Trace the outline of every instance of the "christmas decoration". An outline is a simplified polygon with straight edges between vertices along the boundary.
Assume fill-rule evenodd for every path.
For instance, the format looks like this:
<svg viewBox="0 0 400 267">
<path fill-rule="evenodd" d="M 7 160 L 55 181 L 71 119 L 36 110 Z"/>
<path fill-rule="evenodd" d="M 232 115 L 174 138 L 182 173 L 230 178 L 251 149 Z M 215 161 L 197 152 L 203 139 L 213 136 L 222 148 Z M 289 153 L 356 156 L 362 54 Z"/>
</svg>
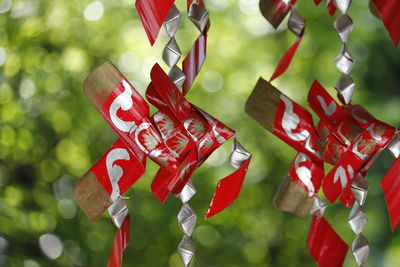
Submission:
<svg viewBox="0 0 400 267">
<path fill-rule="evenodd" d="M 107 207 L 114 224 L 118 228 L 112 247 L 108 266 L 120 266 L 122 262 L 122 254 L 129 241 L 129 223 L 130 219 L 127 206 L 120 196 L 128 189 L 146 172 L 146 156 L 160 166 L 151 186 L 152 193 L 163 203 L 171 193 L 181 198 L 183 205 L 178 215 L 178 222 L 184 234 L 177 250 L 185 266 L 189 266 L 194 256 L 195 246 L 190 238 L 195 228 L 197 217 L 188 202 L 196 192 L 190 178 L 195 170 L 220 146 L 233 136 L 235 132 L 207 113 L 186 100 L 185 96 L 200 70 L 205 59 L 207 33 L 209 25 L 208 13 L 201 0 L 195 3 L 188 1 L 188 17 L 201 33 L 188 55 L 182 62 L 183 71 L 177 65 L 182 54 L 174 37 L 179 25 L 181 16 L 173 1 L 162 2 L 137 0 L 136 6 L 151 44 L 155 43 L 162 24 L 171 38 L 163 50 L 163 59 L 171 69 L 167 75 L 157 63 L 151 70 L 151 82 L 146 91 L 146 99 L 159 110 L 150 116 L 148 104 L 110 61 L 105 62 L 91 73 L 84 82 L 84 93 L 120 138 L 92 168 L 84 175 L 75 188 L 75 198 L 82 209 L 91 220 L 95 220 Z M 251 155 L 235 138 L 230 159 L 231 165 L 238 170 L 218 182 L 217 188 L 206 215 L 206 219 L 216 215 L 232 203 L 238 196 L 250 162 Z"/>
<path fill-rule="evenodd" d="M 398 158 L 400 146 L 396 128 L 376 119 L 363 107 L 352 102 L 355 85 L 349 74 L 355 62 L 347 48 L 348 35 L 353 29 L 353 23 L 347 12 L 351 4 L 350 0 L 338 0 L 326 1 L 330 15 L 334 15 L 337 9 L 340 13 L 334 23 L 334 28 L 341 40 L 343 46 L 333 63 L 342 74 L 336 86 L 337 94 L 343 106 L 339 105 L 316 80 L 308 93 L 308 104 L 320 119 L 316 128 L 310 113 L 278 90 L 270 82 L 285 72 L 291 61 L 304 34 L 305 22 L 294 6 L 295 1 L 272 0 L 260 0 L 261 13 L 276 29 L 290 11 L 288 27 L 297 37 L 296 43 L 285 53 L 268 82 L 260 78 L 246 103 L 246 112 L 262 126 L 292 147 L 298 152 L 290 166 L 287 176 L 283 181 L 274 198 L 274 204 L 280 209 L 304 217 L 309 213 L 313 214 L 307 245 L 313 259 L 321 266 L 342 266 L 348 247 L 323 217 L 327 205 L 316 195 L 321 187 L 328 201 L 334 203 L 338 198 L 345 207 L 352 206 L 348 219 L 349 226 L 356 235 L 352 243 L 351 249 L 358 266 L 366 266 L 365 262 L 369 252 L 368 242 L 362 232 L 367 222 L 367 216 L 362 207 L 365 202 L 369 186 L 365 179 L 368 169 L 380 153 L 387 147 Z M 387 201 L 393 230 L 400 220 L 396 205 L 400 195 L 396 192 L 398 176 L 396 172 L 398 159 L 382 181 L 382 188 Z M 374 1 L 391 36 L 394 44 L 398 43 L 398 18 L 392 10 L 399 10 L 400 6 L 392 1 Z M 325 175 L 323 162 L 332 164 L 333 168 Z M 316 5 L 322 1 L 314 1 Z"/>
</svg>

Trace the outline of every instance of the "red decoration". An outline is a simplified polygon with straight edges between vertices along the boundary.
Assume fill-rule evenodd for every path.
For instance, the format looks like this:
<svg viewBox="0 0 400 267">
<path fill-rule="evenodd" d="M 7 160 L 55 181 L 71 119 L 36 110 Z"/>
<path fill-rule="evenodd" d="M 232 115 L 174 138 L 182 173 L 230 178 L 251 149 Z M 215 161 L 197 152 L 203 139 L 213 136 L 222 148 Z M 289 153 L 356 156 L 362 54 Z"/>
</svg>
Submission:
<svg viewBox="0 0 400 267">
<path fill-rule="evenodd" d="M 397 0 L 373 0 L 381 15 L 382 20 L 384 24 L 390 35 L 394 45 L 397 46 L 399 42 L 400 38 L 400 2 Z"/>
<path fill-rule="evenodd" d="M 239 195 L 248 167 L 250 163 L 250 158 L 244 162 L 240 168 L 233 173 L 219 181 L 216 191 L 206 215 L 206 218 L 209 218 L 217 214 L 223 210 L 231 204 Z"/>
<path fill-rule="evenodd" d="M 338 267 L 342 266 L 346 256 L 348 250 L 348 246 L 340 237 L 323 217 L 318 217 L 314 216 L 312 220 L 310 229 L 307 241 L 307 246 L 313 259 L 317 262 L 319 267 Z"/>
<path fill-rule="evenodd" d="M 392 231 L 394 231 L 400 221 L 400 174 L 399 170 L 400 168 L 400 156 L 391 167 L 384 177 L 381 181 L 382 188 L 386 201 L 389 214 L 391 227 Z"/>
<path fill-rule="evenodd" d="M 164 0 L 160 1 L 154 0 L 137 0 L 135 5 L 143 24 L 145 30 L 149 40 L 152 46 L 156 40 L 161 27 L 175 1 L 173 0 Z"/>
<path fill-rule="evenodd" d="M 127 215 L 121 227 L 117 230 L 112 246 L 108 263 L 107 267 L 118 267 L 122 265 L 122 257 L 123 253 L 127 246 L 129 242 L 130 236 L 130 215 Z"/>
</svg>

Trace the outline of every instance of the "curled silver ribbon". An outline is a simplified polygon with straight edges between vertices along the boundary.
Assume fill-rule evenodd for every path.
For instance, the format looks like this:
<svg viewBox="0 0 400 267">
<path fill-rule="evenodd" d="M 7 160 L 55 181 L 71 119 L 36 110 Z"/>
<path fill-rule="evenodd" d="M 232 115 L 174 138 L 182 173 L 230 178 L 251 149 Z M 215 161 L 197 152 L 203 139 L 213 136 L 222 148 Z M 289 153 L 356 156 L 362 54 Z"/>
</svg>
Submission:
<svg viewBox="0 0 400 267">
<path fill-rule="evenodd" d="M 125 219 L 128 214 L 129 213 L 127 204 L 120 198 L 119 198 L 116 200 L 109 206 L 108 211 L 111 217 L 114 224 L 117 228 L 121 228 L 122 225 Z"/>
<path fill-rule="evenodd" d="M 356 236 L 352 243 L 352 252 L 359 266 L 366 266 L 365 262 L 369 254 L 369 247 L 368 242 L 364 235 L 361 234 L 368 220 L 367 214 L 365 212 L 362 207 L 364 205 L 369 187 L 369 185 L 363 176 L 359 175 L 354 181 L 350 187 L 356 199 L 351 210 L 348 218 L 348 222 L 352 230 L 356 235 Z"/>
<path fill-rule="evenodd" d="M 328 206 L 328 204 L 322 200 L 317 196 L 316 195 L 313 199 L 313 201 L 310 208 L 309 213 L 314 216 L 318 217 L 322 217 L 325 211 Z"/>
<path fill-rule="evenodd" d="M 390 144 L 389 144 L 388 148 L 390 152 L 394 158 L 398 158 L 400 155 L 400 133 L 397 132 L 394 138 Z"/>
<path fill-rule="evenodd" d="M 341 13 L 334 22 L 334 28 L 338 35 L 342 43 L 342 47 L 339 53 L 334 61 L 336 67 L 342 74 L 339 80 L 336 85 L 337 94 L 339 98 L 343 104 L 350 104 L 353 95 L 355 90 L 355 83 L 349 75 L 354 65 L 355 61 L 351 55 L 347 48 L 347 42 L 349 34 L 353 31 L 353 22 L 351 18 L 346 14 L 351 4 L 351 0 L 333 0 L 333 2 L 336 7 Z"/>
<path fill-rule="evenodd" d="M 185 267 L 190 265 L 194 257 L 195 253 L 195 246 L 193 242 L 190 238 L 195 228 L 197 220 L 197 216 L 188 204 L 188 201 L 195 195 L 196 191 L 193 185 L 191 180 L 189 180 L 178 197 L 180 198 L 183 204 L 182 208 L 178 214 L 178 221 L 179 225 L 184 233 L 184 235 L 178 247 L 178 252 Z"/>
<path fill-rule="evenodd" d="M 178 44 L 175 38 L 175 34 L 177 31 L 180 24 L 181 19 L 181 15 L 177 7 L 173 5 L 163 25 L 170 39 L 166 46 L 164 47 L 162 57 L 166 64 L 171 68 L 168 75 L 177 87 L 181 88 L 184 82 L 185 76 L 182 71 L 177 65 L 177 64 L 181 58 L 182 54 Z"/>
</svg>

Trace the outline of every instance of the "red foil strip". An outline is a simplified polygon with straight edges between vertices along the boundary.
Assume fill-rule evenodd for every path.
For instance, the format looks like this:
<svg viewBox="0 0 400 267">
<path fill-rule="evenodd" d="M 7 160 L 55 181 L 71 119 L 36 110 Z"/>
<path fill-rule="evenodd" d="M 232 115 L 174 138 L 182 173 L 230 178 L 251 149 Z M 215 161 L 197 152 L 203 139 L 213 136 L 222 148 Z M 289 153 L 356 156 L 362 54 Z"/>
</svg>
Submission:
<svg viewBox="0 0 400 267">
<path fill-rule="evenodd" d="M 346 256 L 348 250 L 348 246 L 340 237 L 323 217 L 319 217 L 313 216 L 309 233 L 307 241 L 307 246 L 312 257 L 318 264 L 319 267 L 338 267 L 342 266 Z"/>
<path fill-rule="evenodd" d="M 327 7 L 329 15 L 332 16 L 335 14 L 336 10 L 336 8 L 333 2 L 333 0 L 327 0 Z"/>
<path fill-rule="evenodd" d="M 346 188 L 350 186 L 352 182 L 356 177 L 357 173 L 364 163 L 364 160 L 355 155 L 352 151 L 349 150 L 342 154 L 340 160 L 336 164 L 332 170 L 326 176 L 323 181 L 323 191 L 328 200 L 332 203 L 339 197 Z"/>
<path fill-rule="evenodd" d="M 274 72 L 270 78 L 269 81 L 270 82 L 277 78 L 285 72 L 289 66 L 297 50 L 297 49 L 301 42 L 302 38 L 302 35 L 289 49 L 282 57 L 279 62 Z"/>
<path fill-rule="evenodd" d="M 309 192 L 309 196 L 311 197 L 318 192 L 321 186 L 322 180 L 324 177 L 324 172 L 323 165 L 322 161 L 316 162 L 310 159 L 307 155 L 302 153 L 298 153 L 292 162 L 289 168 L 289 177 L 301 185 Z"/>
<path fill-rule="evenodd" d="M 183 85 L 183 92 L 184 96 L 188 92 L 192 85 L 195 79 L 199 73 L 206 58 L 207 35 L 208 27 L 207 25 L 205 32 L 197 38 L 189 53 L 183 61 L 182 64 L 182 69 L 184 74 L 186 78 Z"/>
<path fill-rule="evenodd" d="M 343 109 L 329 94 L 321 84 L 316 80 L 315 80 L 312 85 L 309 92 L 308 97 L 308 103 L 312 110 L 318 115 L 320 119 L 324 121 L 325 125 L 331 130 L 335 128 L 343 119 L 347 114 Z"/>
<path fill-rule="evenodd" d="M 244 162 L 241 167 L 231 174 L 224 178 L 220 180 L 217 186 L 214 196 L 208 209 L 207 213 L 205 217 L 206 219 L 211 217 L 217 214 L 222 211 L 227 207 L 238 197 L 242 187 L 250 162 L 251 158 L 250 158 Z"/>
<path fill-rule="evenodd" d="M 147 35 L 149 40 L 152 46 L 156 40 L 161 27 L 167 16 L 175 1 L 173 0 L 164 0 L 160 1 L 156 0 L 136 0 L 135 5 L 142 22 Z"/>
<path fill-rule="evenodd" d="M 117 87 L 112 91 L 103 104 L 101 110 L 101 114 L 113 129 L 121 138 L 124 142 L 134 153 L 139 155 L 144 153 L 150 157 L 155 162 L 159 165 L 173 169 L 176 168 L 177 160 L 171 156 L 163 141 L 152 124 L 148 116 L 149 112 L 149 108 L 147 104 L 144 100 L 129 82 L 123 77 Z"/>
<path fill-rule="evenodd" d="M 118 267 L 122 266 L 122 257 L 123 253 L 127 246 L 129 242 L 130 236 L 130 215 L 127 215 L 121 227 L 117 231 L 113 242 L 107 267 Z"/>
<path fill-rule="evenodd" d="M 144 155 L 141 156 L 141 161 L 128 149 L 121 139 L 118 139 L 113 145 L 96 163 L 89 171 L 93 172 L 106 191 L 111 196 L 114 190 L 118 190 L 118 196 L 121 195 L 131 187 L 145 172 L 146 160 Z"/>
<path fill-rule="evenodd" d="M 169 114 L 170 118 L 170 126 L 161 131 L 162 124 L 158 122 L 158 128 L 161 132 L 163 138 L 170 150 L 173 150 L 167 136 L 172 134 L 172 128 L 176 128 L 179 124 L 181 137 L 177 139 L 172 138 L 172 142 L 181 142 L 183 137 L 189 136 L 192 140 L 191 142 L 184 142 L 185 144 L 182 151 L 188 151 L 186 155 L 179 154 L 178 161 L 179 161 L 178 168 L 171 170 L 160 168 L 151 186 L 153 194 L 161 201 L 165 201 L 170 193 L 178 194 L 187 182 L 194 170 L 202 164 L 209 155 L 217 148 L 234 135 L 234 131 L 230 129 L 220 122 L 205 112 L 188 102 L 159 65 L 155 64 L 151 71 L 152 82 L 149 86 L 146 95 L 150 102 L 165 114 Z M 194 142 L 195 146 L 187 147 Z M 167 134 L 162 132 L 170 132 Z"/>
<path fill-rule="evenodd" d="M 382 20 L 385 26 L 389 33 L 393 43 L 396 47 L 398 45 L 400 38 L 400 2 L 397 0 L 373 0 L 373 1 L 377 7 L 381 15 Z"/>
<path fill-rule="evenodd" d="M 315 161 L 321 161 L 321 158 L 319 154 L 318 141 L 318 136 L 314 127 L 312 117 L 310 113 L 298 104 L 285 96 L 281 95 L 275 116 L 273 133 L 292 147 L 298 151 L 306 154 L 311 157 Z"/>
<path fill-rule="evenodd" d="M 400 221 L 400 156 L 391 167 L 384 177 L 381 181 L 381 185 L 384 196 L 386 201 L 387 207 L 389 213 L 391 228 L 393 232 L 395 230 Z"/>
</svg>

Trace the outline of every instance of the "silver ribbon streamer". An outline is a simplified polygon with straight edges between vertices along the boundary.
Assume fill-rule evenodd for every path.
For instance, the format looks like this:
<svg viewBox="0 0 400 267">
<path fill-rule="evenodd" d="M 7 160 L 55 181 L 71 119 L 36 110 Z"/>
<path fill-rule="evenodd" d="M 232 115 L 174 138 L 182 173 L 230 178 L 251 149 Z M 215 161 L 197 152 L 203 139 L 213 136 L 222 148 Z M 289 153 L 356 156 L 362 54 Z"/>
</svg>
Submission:
<svg viewBox="0 0 400 267">
<path fill-rule="evenodd" d="M 397 132 L 395 137 L 388 147 L 389 150 L 394 158 L 398 158 L 400 155 L 400 133 L 398 132 Z"/>
<path fill-rule="evenodd" d="M 342 47 L 339 53 L 334 61 L 336 67 L 339 71 L 343 73 L 340 78 L 336 86 L 337 93 L 339 98 L 343 104 L 350 104 L 353 95 L 355 90 L 355 83 L 349 75 L 354 65 L 355 61 L 348 50 L 347 45 L 348 35 L 352 32 L 353 28 L 353 22 L 351 18 L 346 14 L 351 4 L 351 0 L 334 0 L 333 3 L 342 15 L 338 16 L 334 23 L 334 28 L 339 36 L 342 43 Z"/>
<path fill-rule="evenodd" d="M 177 65 L 177 64 L 181 58 L 182 54 L 178 44 L 175 38 L 175 34 L 177 31 L 180 24 L 181 19 L 181 15 L 179 11 L 175 5 L 173 5 L 163 25 L 170 39 L 166 46 L 165 46 L 163 50 L 162 57 L 166 64 L 171 68 L 168 75 L 177 87 L 181 88 L 185 80 L 185 76 L 182 71 Z"/>
<path fill-rule="evenodd" d="M 195 228 L 197 220 L 197 216 L 188 204 L 187 202 L 195 195 L 196 191 L 193 185 L 191 180 L 185 185 L 185 186 L 179 196 L 183 204 L 182 208 L 178 214 L 178 221 L 179 225 L 184 233 L 184 235 L 178 247 L 178 252 L 185 267 L 190 265 L 194 257 L 195 253 L 195 246 L 193 242 L 190 238 Z"/>
<path fill-rule="evenodd" d="M 311 215 L 319 217 L 322 217 L 328 205 L 327 203 L 322 200 L 317 196 L 315 196 L 311 205 L 309 212 Z"/>
<path fill-rule="evenodd" d="M 178 252 L 184 265 L 189 267 L 195 255 L 195 246 L 193 242 L 190 238 L 195 228 L 197 220 L 197 216 L 187 202 L 195 195 L 196 191 L 191 180 L 190 179 L 179 195 L 183 205 L 177 217 L 179 225 L 184 233 L 184 235 L 178 247 Z M 163 59 L 170 68 L 168 75 L 174 83 L 180 90 L 186 78 L 183 72 L 177 65 L 182 56 L 182 54 L 178 44 L 174 36 L 178 29 L 181 19 L 181 14 L 175 5 L 173 5 L 164 23 L 164 27 L 170 39 L 163 51 Z M 209 14 L 207 10 L 196 3 L 192 3 L 188 12 L 188 17 L 202 34 L 208 23 Z"/>
<path fill-rule="evenodd" d="M 362 233 L 363 229 L 364 229 L 368 219 L 366 214 L 362 207 L 364 205 L 369 187 L 369 185 L 363 176 L 359 175 L 354 181 L 351 186 L 351 189 L 356 199 L 351 210 L 348 218 L 348 222 L 352 230 L 356 235 L 356 236 L 352 243 L 352 252 L 359 266 L 367 266 L 365 262 L 369 254 L 369 248 L 368 241 Z"/>
<path fill-rule="evenodd" d="M 108 211 L 111 217 L 114 224 L 117 228 L 120 228 L 122 225 L 125 219 L 128 214 L 128 207 L 126 203 L 120 198 L 115 201 L 109 206 Z"/>
</svg>

